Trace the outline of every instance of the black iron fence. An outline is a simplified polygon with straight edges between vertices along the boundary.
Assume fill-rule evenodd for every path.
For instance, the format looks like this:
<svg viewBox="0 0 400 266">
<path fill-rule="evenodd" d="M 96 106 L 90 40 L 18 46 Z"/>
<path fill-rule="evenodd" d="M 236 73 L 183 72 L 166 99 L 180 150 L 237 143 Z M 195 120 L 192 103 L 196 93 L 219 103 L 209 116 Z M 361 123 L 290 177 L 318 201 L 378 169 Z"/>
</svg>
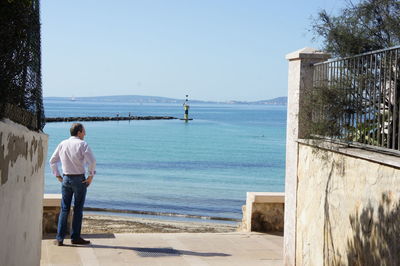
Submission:
<svg viewBox="0 0 400 266">
<path fill-rule="evenodd" d="M 326 137 L 349 143 L 359 144 L 400 151 L 400 74 L 400 45 L 388 49 L 380 50 L 351 57 L 331 60 L 314 65 L 313 88 L 308 105 L 311 109 L 312 119 L 311 134 Z"/>
<path fill-rule="evenodd" d="M 39 0 L 24 0 L 10 1 L 0 1 L 0 118 L 8 118 L 16 122 L 24 125 L 33 130 L 41 130 L 44 126 L 44 114 L 42 96 L 41 71 L 41 52 Z"/>
</svg>

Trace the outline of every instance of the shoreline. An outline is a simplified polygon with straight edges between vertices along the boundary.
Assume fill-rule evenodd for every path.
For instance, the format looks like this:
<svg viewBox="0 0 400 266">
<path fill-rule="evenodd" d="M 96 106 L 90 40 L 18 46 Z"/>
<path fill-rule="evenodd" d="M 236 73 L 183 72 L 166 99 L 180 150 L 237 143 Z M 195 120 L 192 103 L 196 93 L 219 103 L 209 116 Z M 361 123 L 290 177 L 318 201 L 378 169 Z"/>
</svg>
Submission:
<svg viewBox="0 0 400 266">
<path fill-rule="evenodd" d="M 134 217 L 156 219 L 165 220 L 169 220 L 174 219 L 172 220 L 189 221 L 200 221 L 198 222 L 208 221 L 212 223 L 228 223 L 232 224 L 242 221 L 239 219 L 222 217 L 212 216 L 206 216 L 186 214 L 172 213 L 159 212 L 149 211 L 129 210 L 119 209 L 106 208 L 88 207 L 84 207 L 84 212 L 91 212 L 94 214 L 112 215 L 116 215 L 126 217 Z"/>
<path fill-rule="evenodd" d="M 164 219 L 150 218 L 132 217 L 116 215 L 109 215 L 93 213 L 87 214 L 84 213 L 82 228 L 82 234 L 98 234 L 121 233 L 217 233 L 234 232 L 238 230 L 238 224 L 216 223 L 205 221 L 206 222 L 192 221 L 177 221 Z"/>
</svg>

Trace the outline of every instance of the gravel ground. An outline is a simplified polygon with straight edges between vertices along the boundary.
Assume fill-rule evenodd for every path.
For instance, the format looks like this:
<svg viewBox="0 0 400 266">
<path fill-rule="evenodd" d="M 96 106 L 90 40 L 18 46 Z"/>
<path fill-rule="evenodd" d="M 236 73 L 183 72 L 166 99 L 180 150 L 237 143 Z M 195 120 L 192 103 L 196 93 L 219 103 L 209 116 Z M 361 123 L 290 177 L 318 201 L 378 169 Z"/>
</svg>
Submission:
<svg viewBox="0 0 400 266">
<path fill-rule="evenodd" d="M 212 232 L 216 233 L 233 232 L 237 231 L 238 225 L 203 222 L 170 221 L 166 220 L 150 219 L 131 217 L 112 216 L 91 214 L 89 215 L 84 215 L 82 229 L 82 234 L 92 234 L 115 233 L 201 233 Z"/>
</svg>

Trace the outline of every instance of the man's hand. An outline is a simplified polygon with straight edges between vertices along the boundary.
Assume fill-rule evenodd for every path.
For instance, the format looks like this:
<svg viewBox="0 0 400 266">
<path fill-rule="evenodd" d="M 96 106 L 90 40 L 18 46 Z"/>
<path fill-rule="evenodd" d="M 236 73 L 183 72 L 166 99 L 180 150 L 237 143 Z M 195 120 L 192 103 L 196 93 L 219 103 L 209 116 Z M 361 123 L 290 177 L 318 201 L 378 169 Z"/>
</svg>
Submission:
<svg viewBox="0 0 400 266">
<path fill-rule="evenodd" d="M 59 180 L 58 181 L 62 183 L 63 179 L 62 176 L 57 176 L 55 177 Z"/>
<path fill-rule="evenodd" d="M 88 178 L 81 183 L 86 183 L 86 184 L 88 187 L 91 183 L 93 179 L 93 176 L 88 176 Z"/>
</svg>

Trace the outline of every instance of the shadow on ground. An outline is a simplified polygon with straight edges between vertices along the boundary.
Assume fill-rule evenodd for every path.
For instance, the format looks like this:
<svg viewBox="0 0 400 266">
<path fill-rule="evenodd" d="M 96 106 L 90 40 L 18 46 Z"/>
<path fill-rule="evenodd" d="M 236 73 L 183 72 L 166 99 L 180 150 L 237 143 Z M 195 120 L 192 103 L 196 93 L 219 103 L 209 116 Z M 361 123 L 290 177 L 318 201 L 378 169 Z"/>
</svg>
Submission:
<svg viewBox="0 0 400 266">
<path fill-rule="evenodd" d="M 221 253 L 205 252 L 197 252 L 185 250 L 180 250 L 169 247 L 142 248 L 138 247 L 117 246 L 115 245 L 107 245 L 91 244 L 86 246 L 80 245 L 69 244 L 69 239 L 64 240 L 64 246 L 67 247 L 93 248 L 112 249 L 128 250 L 135 251 L 141 257 L 154 257 L 177 256 L 186 255 L 191 256 L 210 257 L 214 257 L 218 256 L 222 257 L 231 256 L 230 254 Z M 115 238 L 115 234 L 92 234 L 88 235 L 81 235 L 85 238 L 92 239 L 97 239 L 106 238 L 110 239 Z M 43 239 L 55 239 L 55 234 L 49 234 L 44 236 L 43 235 Z"/>
<path fill-rule="evenodd" d="M 229 254 L 222 253 L 204 252 L 196 252 L 192 251 L 175 249 L 171 247 L 164 247 L 148 248 L 132 247 L 112 245 L 107 245 L 91 244 L 86 246 L 69 244 L 64 243 L 64 247 L 92 248 L 111 249 L 128 250 L 135 251 L 141 257 L 154 257 L 177 256 L 185 255 L 189 256 L 210 257 L 223 257 L 232 256 Z"/>
</svg>

